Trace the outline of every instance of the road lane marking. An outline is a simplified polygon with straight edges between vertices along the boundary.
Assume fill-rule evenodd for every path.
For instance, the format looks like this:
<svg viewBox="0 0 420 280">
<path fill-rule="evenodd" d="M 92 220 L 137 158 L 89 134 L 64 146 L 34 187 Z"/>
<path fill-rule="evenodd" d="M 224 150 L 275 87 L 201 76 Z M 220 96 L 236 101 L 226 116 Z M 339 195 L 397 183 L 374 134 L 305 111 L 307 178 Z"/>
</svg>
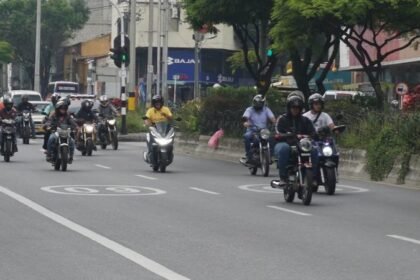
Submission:
<svg viewBox="0 0 420 280">
<path fill-rule="evenodd" d="M 157 178 L 147 176 L 143 175 L 135 175 L 135 176 L 146 179 L 151 180 L 157 180 Z"/>
<path fill-rule="evenodd" d="M 49 186 L 41 187 L 41 190 L 54 194 L 71 195 L 98 196 L 146 196 L 161 195 L 167 192 L 160 189 L 148 187 L 140 186 L 118 185 L 59 185 L 57 186 Z"/>
<path fill-rule="evenodd" d="M 337 184 L 337 186 L 344 188 L 347 188 L 353 190 L 352 192 L 358 193 L 369 192 L 369 189 L 358 187 L 346 185 L 341 184 Z"/>
<path fill-rule="evenodd" d="M 112 240 L 78 224 L 40 205 L 29 199 L 6 188 L 0 186 L 0 192 L 17 201 L 42 215 L 63 226 L 87 238 L 108 249 L 133 262 L 155 274 L 169 280 L 189 280 L 189 278 L 185 277 L 150 259 L 133 250 L 126 247 Z"/>
<path fill-rule="evenodd" d="M 312 214 L 296 211 L 285 208 L 280 207 L 271 205 L 267 205 L 267 207 L 278 210 L 294 214 L 302 216 L 312 216 Z"/>
<path fill-rule="evenodd" d="M 193 190 L 209 194 L 216 195 L 220 195 L 220 193 L 215 192 L 199 188 L 191 187 L 189 188 L 192 190 Z"/>
<path fill-rule="evenodd" d="M 411 238 L 398 235 L 387 235 L 387 237 L 388 237 L 401 240 L 404 241 L 416 244 L 416 245 L 420 245 L 420 240 L 413 239 Z"/>
<path fill-rule="evenodd" d="M 110 167 L 99 164 L 95 164 L 95 166 L 100 168 L 107 169 L 113 169 Z"/>
</svg>

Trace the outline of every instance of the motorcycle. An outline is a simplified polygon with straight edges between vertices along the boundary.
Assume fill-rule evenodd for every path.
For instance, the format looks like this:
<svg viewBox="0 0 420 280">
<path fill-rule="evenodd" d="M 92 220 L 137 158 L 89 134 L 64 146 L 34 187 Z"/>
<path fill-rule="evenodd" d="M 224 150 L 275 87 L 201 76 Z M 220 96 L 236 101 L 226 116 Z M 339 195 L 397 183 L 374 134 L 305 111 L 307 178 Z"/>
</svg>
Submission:
<svg viewBox="0 0 420 280">
<path fill-rule="evenodd" d="M 9 119 L 5 119 L 3 120 L 2 121 L 2 148 L 4 160 L 5 162 L 9 162 L 11 157 L 14 155 L 15 151 L 13 143 L 15 142 L 16 132 L 15 124 L 15 120 Z"/>
<path fill-rule="evenodd" d="M 98 133 L 99 135 L 99 139 L 101 142 L 101 147 L 102 149 L 106 149 L 107 145 L 111 144 L 114 150 L 118 150 L 118 134 L 116 125 L 116 121 L 115 117 L 111 116 L 106 118 L 102 117 L 100 121 L 101 123 L 101 128 Z"/>
<path fill-rule="evenodd" d="M 31 119 L 31 112 L 27 110 L 24 110 L 21 115 L 22 116 L 20 124 L 20 131 L 23 143 L 24 144 L 29 144 L 30 139 L 31 135 L 32 128 Z"/>
<path fill-rule="evenodd" d="M 294 201 L 296 192 L 298 194 L 298 198 L 301 199 L 304 205 L 310 205 L 312 198 L 314 177 L 312 168 L 311 153 L 313 149 L 312 143 L 308 136 L 301 136 L 300 139 L 296 139 L 292 145 L 290 145 L 291 151 L 289 162 L 287 169 L 287 182 L 283 189 L 284 197 L 285 201 L 290 203 Z M 295 134 L 288 133 L 284 137 L 293 138 L 297 138 Z M 272 188 L 277 188 L 278 184 L 275 179 L 271 183 Z"/>
<path fill-rule="evenodd" d="M 264 129 L 254 128 L 253 139 L 250 150 L 251 156 L 251 163 L 246 163 L 244 158 L 239 161 L 245 166 L 249 168 L 251 175 L 255 175 L 260 167 L 264 177 L 268 177 L 270 169 L 270 165 L 272 164 L 271 159 L 270 145 L 269 141 L 271 133 L 269 129 Z"/>
<path fill-rule="evenodd" d="M 80 129 L 81 131 L 80 135 L 82 139 L 78 139 L 78 144 L 77 146 L 79 151 L 81 151 L 82 155 L 85 156 L 92 156 L 93 149 L 94 150 L 96 150 L 96 147 L 94 143 L 95 133 L 95 125 L 92 123 L 83 123 Z"/>
<path fill-rule="evenodd" d="M 323 185 L 327 194 L 329 195 L 333 195 L 336 189 L 336 185 L 338 181 L 338 173 L 339 153 L 336 148 L 334 138 L 333 140 L 332 134 L 337 132 L 342 133 L 347 127 L 343 125 L 334 127 L 336 128 L 332 129 L 328 127 L 323 127 L 318 130 L 318 139 L 314 143 L 317 148 L 319 157 L 319 162 L 318 175 L 316 179 L 317 186 L 315 186 L 313 191 L 316 192 L 318 191 L 319 185 Z"/>
<path fill-rule="evenodd" d="M 64 124 L 61 124 L 54 133 L 55 133 L 57 141 L 56 142 L 53 154 L 53 158 L 52 165 L 53 165 L 55 170 L 60 170 L 60 166 L 62 171 L 67 171 L 67 166 L 69 162 L 70 151 L 69 148 L 69 144 L 71 137 L 71 128 Z"/>
<path fill-rule="evenodd" d="M 174 127 L 170 126 L 167 122 L 161 122 L 149 127 L 149 132 L 147 135 L 147 140 L 148 146 L 152 147 L 151 152 L 143 152 L 144 161 L 149 164 L 155 172 L 160 170 L 162 173 L 166 172 L 166 169 L 173 161 L 174 156 L 173 151 L 175 132 Z M 143 119 L 147 119 L 145 116 Z M 181 119 L 177 119 L 178 121 Z"/>
</svg>

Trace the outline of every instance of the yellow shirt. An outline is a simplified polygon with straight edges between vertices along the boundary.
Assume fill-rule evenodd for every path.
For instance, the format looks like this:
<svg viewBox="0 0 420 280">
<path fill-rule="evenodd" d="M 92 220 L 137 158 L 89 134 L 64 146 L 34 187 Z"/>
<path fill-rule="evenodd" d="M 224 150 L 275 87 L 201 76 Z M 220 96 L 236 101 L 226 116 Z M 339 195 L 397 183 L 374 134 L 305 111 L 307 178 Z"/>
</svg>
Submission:
<svg viewBox="0 0 420 280">
<path fill-rule="evenodd" d="M 167 121 L 167 117 L 172 117 L 172 114 L 169 108 L 165 106 L 164 106 L 159 110 L 157 110 L 157 109 L 153 107 L 148 109 L 146 113 L 146 116 L 151 122 L 156 123 L 160 122 Z M 165 113 L 166 117 L 164 115 Z"/>
</svg>

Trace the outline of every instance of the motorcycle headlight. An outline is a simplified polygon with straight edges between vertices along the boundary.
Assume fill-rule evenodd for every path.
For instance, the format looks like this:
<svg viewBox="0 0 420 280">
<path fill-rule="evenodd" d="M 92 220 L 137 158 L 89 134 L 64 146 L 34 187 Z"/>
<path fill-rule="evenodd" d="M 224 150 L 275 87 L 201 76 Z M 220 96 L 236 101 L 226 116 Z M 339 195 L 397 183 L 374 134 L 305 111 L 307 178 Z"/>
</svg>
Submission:
<svg viewBox="0 0 420 280">
<path fill-rule="evenodd" d="M 84 128 L 87 134 L 88 133 L 93 133 L 94 128 L 93 127 L 92 125 L 85 125 Z"/>
<path fill-rule="evenodd" d="M 265 140 L 268 140 L 270 136 L 271 133 L 270 132 L 268 129 L 262 129 L 260 133 L 261 138 Z"/>
<path fill-rule="evenodd" d="M 112 126 L 114 126 L 116 121 L 115 119 L 111 119 L 113 120 L 108 120 L 108 124 Z"/>
<path fill-rule="evenodd" d="M 170 144 L 172 141 L 172 139 L 168 139 L 162 138 L 164 139 L 155 139 L 156 143 L 157 143 L 161 146 L 165 146 Z"/>
<path fill-rule="evenodd" d="M 323 146 L 322 152 L 324 156 L 328 157 L 332 156 L 333 152 L 333 149 L 329 146 L 325 146 L 324 148 Z"/>
<path fill-rule="evenodd" d="M 300 146 L 303 152 L 310 152 L 312 149 L 312 143 L 309 139 L 305 138 L 301 140 L 300 141 Z"/>
</svg>

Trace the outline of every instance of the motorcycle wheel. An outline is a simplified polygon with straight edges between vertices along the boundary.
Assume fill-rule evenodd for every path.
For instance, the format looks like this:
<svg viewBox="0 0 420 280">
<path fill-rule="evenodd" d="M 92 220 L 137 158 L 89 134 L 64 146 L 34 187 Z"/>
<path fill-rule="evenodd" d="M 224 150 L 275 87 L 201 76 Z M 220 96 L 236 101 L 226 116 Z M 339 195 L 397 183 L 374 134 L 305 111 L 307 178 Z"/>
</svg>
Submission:
<svg viewBox="0 0 420 280">
<path fill-rule="evenodd" d="M 302 201 L 304 205 L 310 205 L 312 197 L 313 189 L 313 174 L 312 170 L 308 169 L 304 172 L 306 173 L 305 178 L 305 183 L 303 187 L 302 185 Z"/>
<path fill-rule="evenodd" d="M 61 164 L 61 160 L 60 159 L 56 159 L 54 165 L 54 170 L 59 171 L 60 169 Z"/>
<path fill-rule="evenodd" d="M 30 134 L 30 129 L 27 125 L 26 127 L 25 125 L 22 138 L 23 140 L 23 144 L 29 144 Z"/>
<path fill-rule="evenodd" d="M 335 193 L 336 185 L 336 173 L 334 168 L 325 168 L 324 170 L 325 178 L 325 182 L 324 186 L 327 194 L 329 195 L 333 195 Z"/>
<path fill-rule="evenodd" d="M 290 183 L 288 183 L 283 189 L 284 198 L 286 202 L 291 203 L 294 201 L 295 195 L 295 190 L 293 189 L 293 185 Z"/>
<path fill-rule="evenodd" d="M 257 174 L 258 168 L 256 167 L 250 167 L 249 170 L 250 170 L 250 174 L 252 175 L 256 175 Z"/>
<path fill-rule="evenodd" d="M 7 140 L 5 144 L 4 155 L 4 160 L 5 162 L 9 162 L 10 160 L 10 158 L 12 150 L 12 141 L 8 140 Z"/>
<path fill-rule="evenodd" d="M 165 173 L 166 171 L 166 165 L 163 165 L 163 163 L 160 167 L 160 171 L 161 173 Z"/>
<path fill-rule="evenodd" d="M 68 152 L 69 152 L 67 147 L 62 147 L 61 152 L 61 170 L 63 171 L 67 171 L 68 154 Z"/>
<path fill-rule="evenodd" d="M 87 139 L 86 148 L 86 152 L 87 156 L 92 156 L 93 147 L 93 143 L 91 139 L 89 139 L 88 141 Z"/>
<path fill-rule="evenodd" d="M 112 133 L 112 144 L 113 150 L 117 150 L 118 148 L 118 139 L 116 134 L 114 133 Z"/>
<path fill-rule="evenodd" d="M 101 144 L 101 149 L 105 150 L 107 148 L 107 144 Z"/>
<path fill-rule="evenodd" d="M 261 162 L 262 172 L 264 177 L 268 177 L 270 169 L 270 162 L 269 153 L 267 149 L 263 154 L 262 157 Z"/>
<path fill-rule="evenodd" d="M 157 172 L 159 170 L 159 166 L 157 165 L 155 165 L 152 167 L 154 172 Z"/>
</svg>

